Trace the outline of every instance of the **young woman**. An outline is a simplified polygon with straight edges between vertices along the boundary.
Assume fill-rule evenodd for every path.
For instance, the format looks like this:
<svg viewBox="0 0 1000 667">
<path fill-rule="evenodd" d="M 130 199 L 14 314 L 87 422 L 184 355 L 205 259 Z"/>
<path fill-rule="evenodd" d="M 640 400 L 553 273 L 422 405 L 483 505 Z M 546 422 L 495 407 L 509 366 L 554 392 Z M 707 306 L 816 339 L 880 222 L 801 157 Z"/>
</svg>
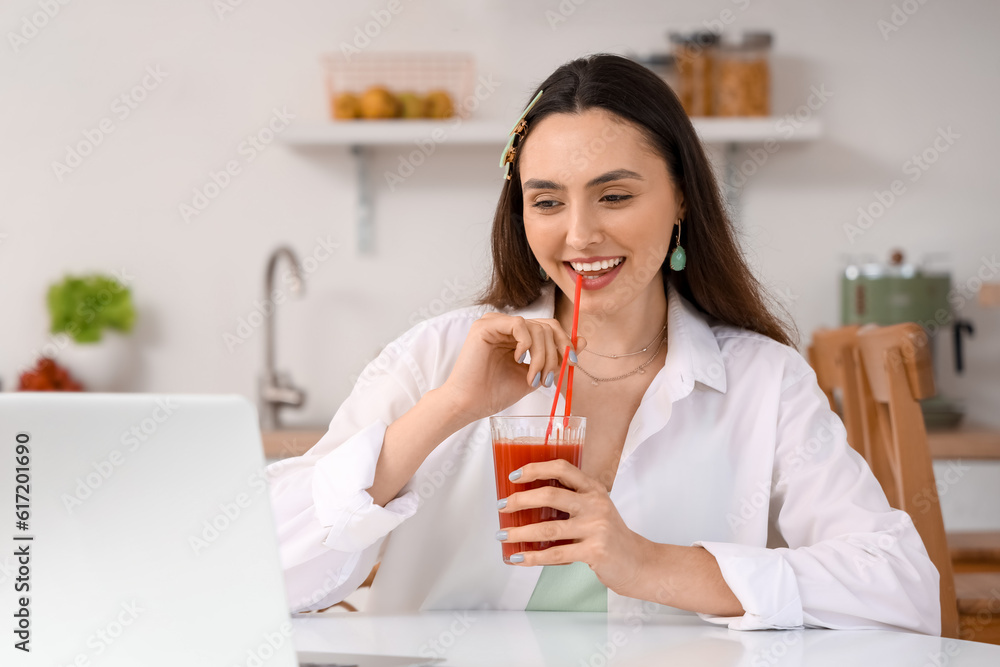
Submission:
<svg viewBox="0 0 1000 667">
<path fill-rule="evenodd" d="M 892 509 L 866 464 L 846 443 L 846 434 L 782 323 L 772 315 L 740 252 L 706 156 L 676 97 L 657 76 L 625 58 L 599 54 L 563 65 L 540 85 L 504 156 L 506 173 L 493 225 L 493 278 L 481 304 L 422 322 L 389 346 L 367 369 L 333 419 L 328 432 L 306 455 L 271 467 L 271 484 L 291 608 L 298 611 L 326 608 L 349 594 L 381 563 L 368 603 L 372 610 L 461 609 L 571 609 L 692 613 L 736 629 L 800 627 L 893 628 L 940 634 L 938 575 L 907 515 Z M 559 460 L 522 467 L 520 482 L 555 478 L 564 486 L 521 491 L 501 501 L 502 513 L 543 506 L 566 511 L 570 518 L 499 532 L 488 416 L 548 414 L 571 323 L 576 275 L 583 274 L 573 408 L 589 420 L 581 468 Z M 519 567 L 503 564 L 497 539 L 517 542 L 560 539 L 571 544 L 516 555 Z"/>
</svg>

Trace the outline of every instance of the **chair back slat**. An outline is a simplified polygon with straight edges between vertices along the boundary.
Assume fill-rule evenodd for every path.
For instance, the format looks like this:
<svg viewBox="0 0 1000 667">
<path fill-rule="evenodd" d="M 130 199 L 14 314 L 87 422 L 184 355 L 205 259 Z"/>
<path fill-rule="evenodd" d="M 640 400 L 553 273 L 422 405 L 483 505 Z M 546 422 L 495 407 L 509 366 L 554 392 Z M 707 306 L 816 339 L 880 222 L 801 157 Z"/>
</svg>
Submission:
<svg viewBox="0 0 1000 667">
<path fill-rule="evenodd" d="M 909 515 L 940 575 L 940 596 L 942 608 L 942 637 L 958 637 L 958 614 L 953 573 L 923 417 L 918 400 L 932 396 L 935 388 L 926 333 L 916 324 L 906 323 L 886 327 L 864 328 L 857 333 L 857 358 L 861 369 L 859 385 L 865 401 L 873 402 L 864 411 L 864 433 L 876 462 L 893 481 L 895 488 L 886 491 L 891 504 Z"/>
<path fill-rule="evenodd" d="M 867 453 L 864 449 L 864 440 L 860 417 L 861 405 L 857 392 L 855 378 L 857 371 L 853 350 L 856 344 L 857 324 L 834 329 L 819 329 L 813 335 L 813 341 L 809 348 L 810 363 L 816 374 L 818 384 L 827 396 L 832 409 L 839 414 L 847 431 L 849 444 L 868 461 Z"/>
</svg>

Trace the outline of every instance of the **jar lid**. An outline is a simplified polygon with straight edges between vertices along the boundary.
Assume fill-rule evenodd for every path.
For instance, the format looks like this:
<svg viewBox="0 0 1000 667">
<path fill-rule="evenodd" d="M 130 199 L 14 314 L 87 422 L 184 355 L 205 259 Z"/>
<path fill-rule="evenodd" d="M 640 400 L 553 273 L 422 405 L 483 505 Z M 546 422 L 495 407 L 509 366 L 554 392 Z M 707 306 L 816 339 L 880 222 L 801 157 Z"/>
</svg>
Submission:
<svg viewBox="0 0 1000 667">
<path fill-rule="evenodd" d="M 738 37 L 731 35 L 724 35 L 719 45 L 720 49 L 727 50 L 762 49 L 767 49 L 771 47 L 773 42 L 773 37 L 771 32 L 765 31 L 745 31 Z"/>
<path fill-rule="evenodd" d="M 688 45 L 691 44 L 702 46 L 708 46 L 717 44 L 721 36 L 717 33 L 709 31 L 697 31 L 692 33 L 668 32 L 668 38 L 671 43 Z"/>
<path fill-rule="evenodd" d="M 745 31 L 743 34 L 744 45 L 749 48 L 770 48 L 773 43 L 773 36 L 771 32 L 767 31 Z"/>
</svg>

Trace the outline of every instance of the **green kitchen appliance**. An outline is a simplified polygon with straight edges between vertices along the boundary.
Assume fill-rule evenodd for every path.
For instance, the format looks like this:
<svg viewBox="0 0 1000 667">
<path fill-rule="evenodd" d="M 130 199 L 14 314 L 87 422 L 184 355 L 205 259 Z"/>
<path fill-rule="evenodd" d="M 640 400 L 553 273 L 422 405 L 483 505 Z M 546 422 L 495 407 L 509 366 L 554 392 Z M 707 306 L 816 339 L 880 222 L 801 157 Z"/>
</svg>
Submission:
<svg viewBox="0 0 1000 667">
<path fill-rule="evenodd" d="M 913 321 L 922 326 L 928 334 L 935 371 L 938 376 L 938 355 L 935 350 L 937 333 L 945 328 L 953 328 L 956 372 L 963 372 L 962 351 L 962 335 L 973 332 L 971 323 L 956 319 L 949 302 L 951 290 L 951 275 L 947 272 L 930 270 L 905 263 L 902 251 L 894 251 L 888 264 L 868 263 L 847 265 L 841 278 L 841 324 L 873 324 L 884 326 Z M 959 403 L 938 395 L 921 403 L 927 427 L 944 427 L 957 425 L 964 413 Z"/>
</svg>

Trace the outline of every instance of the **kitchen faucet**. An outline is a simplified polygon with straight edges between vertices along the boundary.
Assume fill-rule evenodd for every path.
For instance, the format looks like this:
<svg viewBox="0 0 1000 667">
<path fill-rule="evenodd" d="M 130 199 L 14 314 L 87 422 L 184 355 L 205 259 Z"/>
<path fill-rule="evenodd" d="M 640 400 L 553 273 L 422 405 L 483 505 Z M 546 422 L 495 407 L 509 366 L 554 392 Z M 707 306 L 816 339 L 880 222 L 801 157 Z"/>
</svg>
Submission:
<svg viewBox="0 0 1000 667">
<path fill-rule="evenodd" d="M 292 384 L 288 374 L 277 371 L 275 367 L 275 320 L 278 308 L 278 304 L 272 302 L 272 312 L 265 316 L 265 369 L 260 381 L 260 422 L 262 430 L 275 430 L 280 428 L 280 408 L 284 406 L 301 407 L 305 401 L 305 392 Z M 291 273 L 285 278 L 291 295 L 300 296 L 304 291 L 304 282 L 296 254 L 287 246 L 281 246 L 274 250 L 269 257 L 265 275 L 265 302 L 271 302 L 274 294 L 274 274 L 280 259 L 285 256 L 291 267 Z"/>
</svg>

